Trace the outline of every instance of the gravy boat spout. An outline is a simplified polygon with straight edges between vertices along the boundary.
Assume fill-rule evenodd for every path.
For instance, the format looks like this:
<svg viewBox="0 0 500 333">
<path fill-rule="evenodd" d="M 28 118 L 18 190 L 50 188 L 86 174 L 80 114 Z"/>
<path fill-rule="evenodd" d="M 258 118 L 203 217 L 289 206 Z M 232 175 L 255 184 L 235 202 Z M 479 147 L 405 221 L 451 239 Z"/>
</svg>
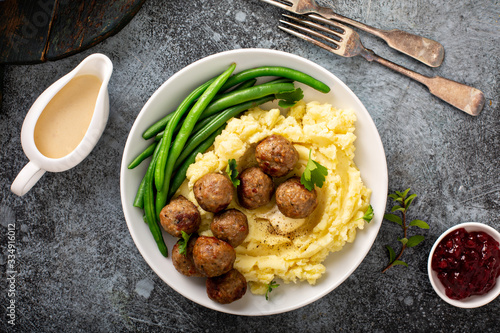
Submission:
<svg viewBox="0 0 500 333">
<path fill-rule="evenodd" d="M 11 191 L 17 195 L 22 196 L 31 189 L 46 171 L 53 172 L 59 172 L 68 170 L 79 164 L 94 148 L 101 136 L 106 126 L 109 114 L 109 105 L 108 84 L 112 73 L 113 67 L 111 60 L 105 55 L 97 53 L 87 57 L 74 69 L 47 88 L 36 100 L 30 109 L 24 120 L 21 132 L 21 141 L 23 150 L 29 160 L 28 164 L 22 169 L 12 184 Z"/>
</svg>

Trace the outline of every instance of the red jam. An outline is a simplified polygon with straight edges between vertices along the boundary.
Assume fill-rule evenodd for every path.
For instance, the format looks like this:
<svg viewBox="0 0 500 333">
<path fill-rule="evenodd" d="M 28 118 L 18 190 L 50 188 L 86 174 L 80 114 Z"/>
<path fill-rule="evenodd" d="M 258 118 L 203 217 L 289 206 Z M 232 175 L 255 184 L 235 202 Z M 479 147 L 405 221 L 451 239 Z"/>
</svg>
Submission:
<svg viewBox="0 0 500 333">
<path fill-rule="evenodd" d="M 431 265 L 433 270 L 437 272 L 438 277 L 445 288 L 446 294 L 449 298 L 457 300 L 463 299 L 472 295 L 481 295 L 485 294 L 495 286 L 497 277 L 500 275 L 500 256 L 499 243 L 489 235 L 483 232 L 468 232 L 463 228 L 459 228 L 444 237 L 436 248 L 432 257 Z"/>
</svg>

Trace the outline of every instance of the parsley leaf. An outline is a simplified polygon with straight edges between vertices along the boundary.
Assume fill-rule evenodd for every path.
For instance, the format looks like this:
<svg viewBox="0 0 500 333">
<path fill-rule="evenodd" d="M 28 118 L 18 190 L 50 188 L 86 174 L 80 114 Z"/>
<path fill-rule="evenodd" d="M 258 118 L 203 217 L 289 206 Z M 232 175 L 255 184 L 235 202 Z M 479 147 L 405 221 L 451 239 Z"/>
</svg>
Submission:
<svg viewBox="0 0 500 333">
<path fill-rule="evenodd" d="M 226 168 L 226 172 L 234 186 L 236 187 L 240 184 L 240 180 L 236 177 L 238 177 L 237 164 L 235 159 L 230 159 L 229 161 L 228 159 L 228 164 Z"/>
<path fill-rule="evenodd" d="M 370 204 L 367 210 L 362 218 L 363 219 L 368 223 L 370 223 L 374 216 L 373 208 Z"/>
<path fill-rule="evenodd" d="M 269 293 L 272 292 L 273 289 L 279 287 L 280 285 L 276 283 L 276 281 L 272 280 L 267 286 L 267 290 L 265 294 L 266 301 L 267 300 L 269 300 Z"/>
<path fill-rule="evenodd" d="M 315 185 L 321 188 L 325 180 L 325 178 L 328 174 L 328 169 L 317 162 L 311 159 L 311 155 L 312 151 L 310 149 L 309 154 L 309 159 L 307 163 L 306 168 L 303 173 L 301 177 L 301 182 L 309 191 L 313 191 Z"/>
<path fill-rule="evenodd" d="M 303 92 L 301 88 L 297 88 L 297 89 L 291 92 L 283 93 L 279 94 L 275 94 L 275 97 L 280 100 L 278 103 L 279 107 L 286 108 L 294 106 L 298 101 L 302 100 L 304 96 Z"/>
<path fill-rule="evenodd" d="M 191 234 L 187 234 L 186 232 L 182 231 L 181 232 L 182 237 L 179 241 L 179 253 L 185 255 L 187 254 L 187 248 L 188 242 L 190 238 Z"/>
</svg>

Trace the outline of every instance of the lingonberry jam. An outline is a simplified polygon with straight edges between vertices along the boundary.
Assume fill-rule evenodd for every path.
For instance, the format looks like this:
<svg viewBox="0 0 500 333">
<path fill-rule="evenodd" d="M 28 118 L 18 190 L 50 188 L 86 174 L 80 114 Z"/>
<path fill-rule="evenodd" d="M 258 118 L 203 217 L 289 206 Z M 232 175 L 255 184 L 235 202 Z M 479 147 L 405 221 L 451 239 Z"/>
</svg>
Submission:
<svg viewBox="0 0 500 333">
<path fill-rule="evenodd" d="M 445 288 L 446 294 L 449 298 L 457 300 L 463 299 L 472 295 L 481 295 L 486 293 L 494 287 L 498 276 L 500 275 L 500 256 L 499 243 L 485 232 L 468 232 L 463 228 L 459 228 L 444 237 L 436 248 L 432 257 L 432 269 L 437 272 L 438 277 Z"/>
</svg>

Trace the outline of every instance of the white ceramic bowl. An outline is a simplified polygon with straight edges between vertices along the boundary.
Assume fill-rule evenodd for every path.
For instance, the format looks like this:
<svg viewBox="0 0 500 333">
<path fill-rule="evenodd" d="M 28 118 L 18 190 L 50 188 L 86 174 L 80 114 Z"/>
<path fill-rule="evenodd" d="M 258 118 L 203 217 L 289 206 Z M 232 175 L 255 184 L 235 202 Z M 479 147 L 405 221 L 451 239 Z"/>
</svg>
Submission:
<svg viewBox="0 0 500 333">
<path fill-rule="evenodd" d="M 122 205 L 129 230 L 136 245 L 146 261 L 164 282 L 189 299 L 208 308 L 227 313 L 242 315 L 267 315 L 285 312 L 307 305 L 332 291 L 338 286 L 356 269 L 370 249 L 379 231 L 386 203 L 388 181 L 386 161 L 383 146 L 375 125 L 365 107 L 349 88 L 330 72 L 310 61 L 295 55 L 278 51 L 262 49 L 240 49 L 216 54 L 200 60 L 184 68 L 167 80 L 151 97 L 140 112 L 131 130 L 124 149 L 120 181 Z M 218 304 L 209 299 L 206 294 L 205 279 L 185 277 L 175 270 L 170 258 L 164 258 L 159 252 L 147 225 L 143 222 L 142 211 L 132 205 L 138 187 L 147 167 L 147 162 L 132 170 L 128 170 L 127 165 L 149 144 L 141 138 L 143 131 L 156 121 L 175 108 L 189 92 L 204 82 L 226 70 L 232 62 L 236 62 L 237 66 L 235 73 L 245 69 L 268 65 L 273 66 L 285 66 L 302 71 L 322 81 L 331 87 L 331 92 L 324 94 L 303 85 L 298 84 L 304 91 L 306 101 L 316 100 L 322 102 L 328 102 L 338 107 L 353 109 L 358 118 L 355 134 L 357 135 L 355 161 L 360 170 L 365 185 L 373 190 L 371 201 L 375 214 L 373 221 L 362 230 L 358 231 L 356 241 L 346 245 L 342 251 L 329 255 L 325 262 L 326 272 L 314 287 L 306 282 L 283 284 L 273 291 L 271 299 L 267 302 L 264 296 L 256 296 L 248 292 L 242 299 L 227 305 Z M 176 240 L 164 232 L 164 238 L 170 252 Z"/>
<path fill-rule="evenodd" d="M 430 281 L 436 293 L 446 302 L 454 306 L 464 308 L 474 308 L 482 306 L 494 300 L 500 293 L 500 283 L 499 278 L 493 289 L 483 295 L 474 295 L 461 300 L 455 300 L 448 297 L 445 292 L 445 288 L 437 276 L 437 273 L 433 270 L 431 266 L 433 253 L 442 239 L 450 233 L 460 228 L 464 228 L 468 232 L 481 231 L 487 233 L 500 243 L 500 233 L 496 230 L 489 226 L 478 222 L 466 222 L 468 223 L 463 223 L 450 228 L 443 233 L 435 242 L 430 252 L 428 260 L 428 273 Z"/>
</svg>

